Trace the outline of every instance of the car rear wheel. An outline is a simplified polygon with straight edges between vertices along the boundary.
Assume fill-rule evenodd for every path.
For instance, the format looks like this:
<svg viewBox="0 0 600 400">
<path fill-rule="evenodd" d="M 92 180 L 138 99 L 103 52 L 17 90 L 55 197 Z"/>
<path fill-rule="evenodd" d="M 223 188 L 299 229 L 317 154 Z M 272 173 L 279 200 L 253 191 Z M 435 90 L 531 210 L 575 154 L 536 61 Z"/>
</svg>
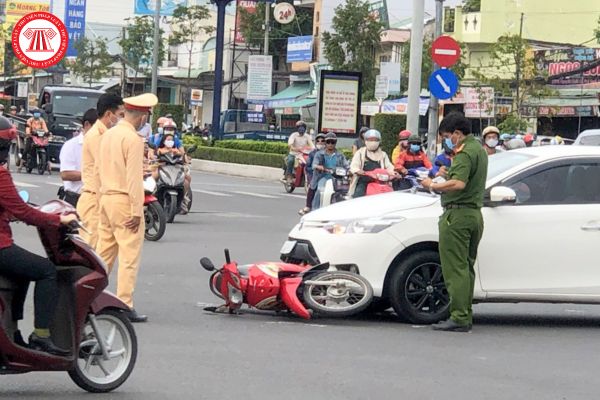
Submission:
<svg viewBox="0 0 600 400">
<path fill-rule="evenodd" d="M 390 278 L 390 299 L 392 306 L 400 318 L 415 324 L 432 324 L 449 317 L 449 296 L 443 278 L 439 254 L 434 251 L 423 251 L 411 255 L 399 263 L 395 268 Z"/>
</svg>

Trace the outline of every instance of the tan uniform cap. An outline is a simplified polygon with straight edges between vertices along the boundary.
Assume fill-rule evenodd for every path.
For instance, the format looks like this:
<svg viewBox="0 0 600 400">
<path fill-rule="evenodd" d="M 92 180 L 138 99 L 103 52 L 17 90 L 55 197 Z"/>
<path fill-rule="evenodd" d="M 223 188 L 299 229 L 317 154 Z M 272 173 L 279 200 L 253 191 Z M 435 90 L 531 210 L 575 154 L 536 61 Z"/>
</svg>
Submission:
<svg viewBox="0 0 600 400">
<path fill-rule="evenodd" d="M 158 102 L 157 96 L 151 93 L 147 93 L 140 95 L 123 99 L 126 109 L 130 110 L 143 111 L 149 112 Z"/>
</svg>

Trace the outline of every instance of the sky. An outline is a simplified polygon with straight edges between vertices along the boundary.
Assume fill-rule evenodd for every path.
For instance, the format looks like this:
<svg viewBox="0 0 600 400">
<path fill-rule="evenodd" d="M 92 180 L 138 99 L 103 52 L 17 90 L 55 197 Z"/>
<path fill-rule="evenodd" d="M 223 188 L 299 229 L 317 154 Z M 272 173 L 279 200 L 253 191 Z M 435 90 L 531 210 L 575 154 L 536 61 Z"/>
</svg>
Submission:
<svg viewBox="0 0 600 400">
<path fill-rule="evenodd" d="M 387 0 L 387 3 L 390 20 L 391 23 L 409 18 L 412 16 L 412 6 L 413 0 Z M 425 0 L 425 9 L 426 13 L 429 13 L 432 18 L 435 16 L 435 0 Z M 463 0 L 444 0 L 444 6 L 455 6 L 461 4 Z"/>
</svg>

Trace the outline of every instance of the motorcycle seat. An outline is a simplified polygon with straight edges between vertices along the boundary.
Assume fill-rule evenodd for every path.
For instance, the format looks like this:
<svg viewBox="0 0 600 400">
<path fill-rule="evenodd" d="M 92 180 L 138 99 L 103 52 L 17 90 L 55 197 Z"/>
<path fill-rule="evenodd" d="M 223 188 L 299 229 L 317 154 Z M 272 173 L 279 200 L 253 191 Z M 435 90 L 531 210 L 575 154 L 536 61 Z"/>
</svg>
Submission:
<svg viewBox="0 0 600 400">
<path fill-rule="evenodd" d="M 14 289 L 16 285 L 14 281 L 8 278 L 1 275 L 0 276 L 0 290 L 12 290 Z"/>
</svg>

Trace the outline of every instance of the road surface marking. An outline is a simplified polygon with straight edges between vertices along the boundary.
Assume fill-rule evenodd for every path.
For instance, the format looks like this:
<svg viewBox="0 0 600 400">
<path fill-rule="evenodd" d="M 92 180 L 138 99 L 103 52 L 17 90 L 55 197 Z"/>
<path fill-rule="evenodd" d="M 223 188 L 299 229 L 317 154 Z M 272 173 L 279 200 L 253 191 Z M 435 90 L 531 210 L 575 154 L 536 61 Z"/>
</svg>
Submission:
<svg viewBox="0 0 600 400">
<path fill-rule="evenodd" d="M 447 93 L 451 93 L 451 90 L 449 86 L 443 79 L 441 76 L 442 75 L 436 75 L 436 79 L 440 84 L 443 88 L 443 90 Z"/>
<path fill-rule="evenodd" d="M 434 54 L 445 55 L 453 55 L 451 56 L 457 55 L 457 51 L 453 49 L 435 49 L 434 52 Z"/>
<path fill-rule="evenodd" d="M 18 181 L 15 181 L 13 182 L 15 186 L 26 188 L 39 188 L 39 186 L 22 182 Z"/>
<path fill-rule="evenodd" d="M 192 189 L 192 191 L 196 193 L 200 193 L 214 196 L 223 197 L 234 197 L 230 194 L 218 192 L 209 191 L 197 189 Z"/>
<path fill-rule="evenodd" d="M 63 183 L 55 182 L 45 182 L 46 184 L 54 186 L 61 187 L 63 186 Z"/>
<path fill-rule="evenodd" d="M 232 191 L 232 193 L 254 197 L 269 199 L 277 199 L 281 198 L 279 196 L 275 196 L 263 194 L 249 192 L 239 191 Z"/>
<path fill-rule="evenodd" d="M 306 195 L 297 194 L 293 194 L 285 193 L 284 194 L 280 194 L 283 196 L 299 198 L 305 199 L 306 197 Z"/>
</svg>

